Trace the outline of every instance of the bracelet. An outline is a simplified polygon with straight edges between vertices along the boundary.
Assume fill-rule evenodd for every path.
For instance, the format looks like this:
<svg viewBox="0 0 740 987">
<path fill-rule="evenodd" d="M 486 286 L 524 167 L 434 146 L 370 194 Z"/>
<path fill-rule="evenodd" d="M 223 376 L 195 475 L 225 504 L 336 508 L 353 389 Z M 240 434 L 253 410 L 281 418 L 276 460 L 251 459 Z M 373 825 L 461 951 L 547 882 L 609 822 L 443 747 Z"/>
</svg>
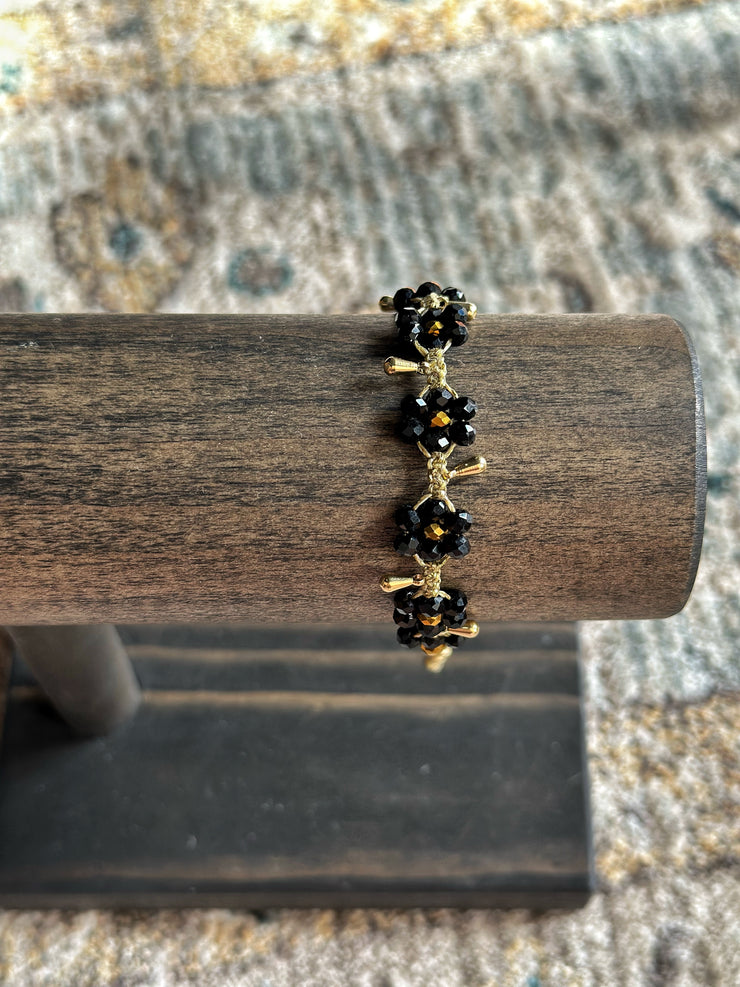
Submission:
<svg viewBox="0 0 740 987">
<path fill-rule="evenodd" d="M 397 552 L 415 558 L 422 571 L 410 576 L 386 575 L 379 581 L 383 592 L 394 593 L 394 613 L 398 643 L 408 647 L 422 647 L 426 669 L 439 673 L 462 639 L 476 637 L 480 626 L 467 616 L 467 596 L 460 588 L 441 589 L 441 570 L 450 558 L 463 558 L 471 550 L 467 534 L 474 520 L 468 511 L 456 509 L 446 492 L 449 481 L 484 472 L 487 464 L 483 456 L 475 456 L 448 470 L 447 461 L 456 445 L 469 446 L 475 441 L 475 429 L 470 423 L 478 408 L 474 400 L 458 394 L 446 381 L 447 369 L 444 355 L 450 347 L 462 345 L 468 338 L 467 320 L 476 318 L 477 306 L 466 301 L 463 293 L 452 286 L 442 290 L 437 282 L 425 282 L 415 291 L 407 287 L 379 300 L 381 311 L 394 311 L 400 356 L 388 356 L 383 365 L 387 375 L 413 372 L 425 375 L 428 382 L 419 395 L 407 394 L 400 403 L 401 417 L 396 433 L 403 440 L 417 445 L 426 460 L 429 488 L 415 504 L 404 504 L 395 511 L 394 520 L 400 530 L 393 543 Z"/>
</svg>

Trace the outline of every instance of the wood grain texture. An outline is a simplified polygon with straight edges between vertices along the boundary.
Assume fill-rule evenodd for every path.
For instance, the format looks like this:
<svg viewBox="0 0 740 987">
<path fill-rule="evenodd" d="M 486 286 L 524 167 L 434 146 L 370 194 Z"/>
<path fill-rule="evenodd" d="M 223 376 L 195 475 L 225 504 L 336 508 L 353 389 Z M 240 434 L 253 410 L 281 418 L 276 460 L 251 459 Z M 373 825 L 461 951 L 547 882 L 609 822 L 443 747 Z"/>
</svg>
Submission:
<svg viewBox="0 0 740 987">
<path fill-rule="evenodd" d="M 427 675 L 418 654 L 397 647 L 384 623 L 349 626 L 148 625 L 117 627 L 144 689 L 138 715 L 106 737 L 81 743 L 48 707 L 22 660 L 15 665 L 0 756 L 0 907 L 204 905 L 400 906 L 415 905 L 557 907 L 585 903 L 594 882 L 576 635 L 572 625 L 495 625 L 461 647 L 442 675 Z"/>
<path fill-rule="evenodd" d="M 417 500 L 427 485 L 422 455 L 392 434 L 402 395 L 422 389 L 421 375 L 385 376 L 382 360 L 393 351 L 392 317 L 380 314 L 364 316 L 4 315 L 0 324 L 0 445 L 0 547 L 3 563 L 0 621 L 5 624 L 177 621 L 380 621 L 388 618 L 391 603 L 377 587 L 381 574 L 413 572 L 416 564 L 394 553 L 392 512 L 398 504 Z M 697 568 L 703 516 L 703 436 L 696 364 L 682 327 L 667 316 L 586 315 L 478 317 L 466 346 L 448 352 L 449 382 L 479 403 L 475 446 L 454 451 L 451 464 L 477 452 L 488 458 L 488 472 L 450 486 L 452 501 L 474 515 L 469 557 L 448 562 L 443 585 L 464 588 L 476 620 L 639 618 L 669 616 L 685 604 Z"/>
</svg>

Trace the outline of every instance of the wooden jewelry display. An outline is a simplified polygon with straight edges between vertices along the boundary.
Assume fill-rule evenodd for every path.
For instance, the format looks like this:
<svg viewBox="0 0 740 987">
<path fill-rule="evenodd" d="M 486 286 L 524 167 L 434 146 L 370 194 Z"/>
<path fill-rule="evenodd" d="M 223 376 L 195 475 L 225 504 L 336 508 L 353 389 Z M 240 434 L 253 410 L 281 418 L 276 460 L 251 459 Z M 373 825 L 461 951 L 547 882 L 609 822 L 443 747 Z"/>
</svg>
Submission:
<svg viewBox="0 0 740 987">
<path fill-rule="evenodd" d="M 382 366 L 394 331 L 387 316 L 93 315 L 0 316 L 0 547 L 3 559 L 0 608 L 0 907 L 74 907 L 135 905 L 560 907 L 582 904 L 594 886 L 576 620 L 666 618 L 684 607 L 700 556 L 707 477 L 700 377 L 691 345 L 679 324 L 664 315 L 477 315 L 474 345 L 446 354 L 460 393 L 475 392 L 485 475 L 457 481 L 473 518 L 471 555 L 447 571 L 467 594 L 480 634 L 462 642 L 439 675 L 425 671 L 418 652 L 399 648 L 380 577 L 399 568 L 393 512 L 418 485 L 419 454 L 392 434 L 405 384 L 390 388 Z"/>
</svg>

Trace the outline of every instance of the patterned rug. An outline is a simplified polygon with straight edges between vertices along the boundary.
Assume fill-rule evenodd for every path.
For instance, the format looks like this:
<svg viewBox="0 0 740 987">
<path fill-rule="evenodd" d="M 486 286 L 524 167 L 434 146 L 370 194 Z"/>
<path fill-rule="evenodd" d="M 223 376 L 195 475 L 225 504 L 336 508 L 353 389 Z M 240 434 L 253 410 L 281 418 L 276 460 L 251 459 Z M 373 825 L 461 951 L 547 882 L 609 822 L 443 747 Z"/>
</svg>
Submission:
<svg viewBox="0 0 740 987">
<path fill-rule="evenodd" d="M 687 326 L 695 341 L 705 381 L 710 479 L 705 546 L 694 595 L 683 613 L 662 622 L 603 622 L 582 625 L 598 891 L 582 911 L 548 914 L 484 911 L 225 911 L 0 913 L 0 983 L 12 987 L 346 986 L 371 987 L 643 987 L 735 987 L 740 981 L 740 662 L 738 449 L 740 433 L 740 6 L 729 1 L 694 5 L 646 0 L 510 0 L 449 3 L 442 0 L 328 0 L 324 3 L 82 2 L 7 0 L 0 10 L 0 311 L 374 312 L 377 298 L 398 285 L 431 277 L 464 285 L 483 311 L 668 312 Z"/>
</svg>

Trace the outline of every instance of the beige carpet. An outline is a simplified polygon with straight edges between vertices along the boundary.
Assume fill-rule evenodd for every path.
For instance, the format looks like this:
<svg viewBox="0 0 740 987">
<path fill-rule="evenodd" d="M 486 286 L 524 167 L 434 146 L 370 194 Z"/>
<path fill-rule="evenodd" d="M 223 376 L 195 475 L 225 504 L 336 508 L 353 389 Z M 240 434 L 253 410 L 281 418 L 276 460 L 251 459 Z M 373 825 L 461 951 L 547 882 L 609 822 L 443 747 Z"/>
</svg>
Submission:
<svg viewBox="0 0 740 987">
<path fill-rule="evenodd" d="M 736 987 L 740 982 L 740 662 L 738 451 L 740 434 L 740 7 L 735 3 L 590 2 L 540 0 L 292 3 L 137 2 L 10 2 L 0 7 L 0 309 L 35 311 L 373 311 L 380 294 L 430 277 L 462 285 L 484 310 L 669 312 L 685 323 L 695 340 L 706 383 L 710 482 L 705 548 L 695 591 L 684 613 L 663 622 L 596 623 L 583 626 L 598 891 L 586 909 L 560 915 L 469 911 L 0 913 L 0 984 L 16 987 L 178 987 L 182 985 L 417 987 Z"/>
</svg>

